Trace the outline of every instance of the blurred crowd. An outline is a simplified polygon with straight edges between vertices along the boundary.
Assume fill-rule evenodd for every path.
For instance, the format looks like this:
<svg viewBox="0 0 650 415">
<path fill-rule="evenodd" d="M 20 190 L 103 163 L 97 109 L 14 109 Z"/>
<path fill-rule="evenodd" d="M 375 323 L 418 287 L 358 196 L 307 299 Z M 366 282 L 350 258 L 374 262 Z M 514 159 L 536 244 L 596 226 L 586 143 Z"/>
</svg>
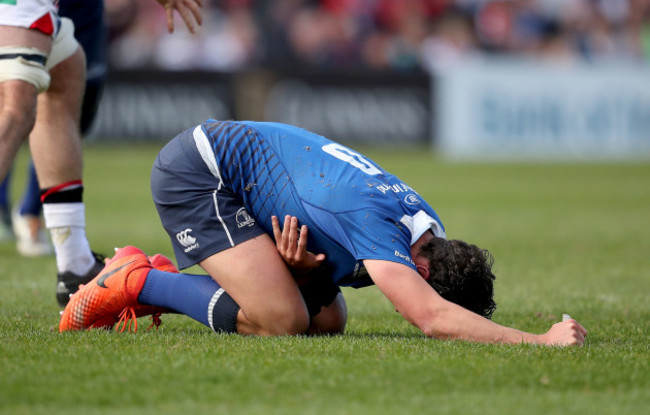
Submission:
<svg viewBox="0 0 650 415">
<path fill-rule="evenodd" d="M 111 64 L 118 68 L 161 68 L 174 70 L 197 69 L 223 71 L 233 71 L 260 67 L 338 70 L 369 70 L 404 72 L 426 70 L 443 70 L 465 60 L 484 55 L 515 55 L 569 63 L 576 62 L 613 61 L 650 62 L 650 0 L 203 0 L 203 25 L 196 35 L 189 34 L 179 19 L 176 23 L 178 29 L 173 36 L 167 35 L 164 11 L 156 2 L 149 0 L 106 0 L 106 17 L 109 28 L 109 56 Z"/>
</svg>

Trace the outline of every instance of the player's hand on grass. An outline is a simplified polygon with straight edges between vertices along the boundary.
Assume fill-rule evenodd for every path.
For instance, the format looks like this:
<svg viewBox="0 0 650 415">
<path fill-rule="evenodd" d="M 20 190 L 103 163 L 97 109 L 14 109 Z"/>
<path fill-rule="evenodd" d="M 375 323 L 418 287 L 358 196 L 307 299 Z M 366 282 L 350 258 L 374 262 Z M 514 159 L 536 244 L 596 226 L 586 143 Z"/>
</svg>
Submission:
<svg viewBox="0 0 650 415">
<path fill-rule="evenodd" d="M 325 254 L 317 254 L 307 251 L 307 246 L 308 230 L 306 225 L 302 226 L 298 236 L 298 218 L 286 215 L 284 219 L 284 223 L 281 230 L 279 221 L 276 215 L 272 217 L 273 232 L 275 237 L 277 250 L 288 265 L 295 270 L 304 271 L 320 267 L 325 259 Z"/>
<path fill-rule="evenodd" d="M 548 345 L 565 346 L 580 345 L 584 344 L 587 333 L 587 330 L 574 319 L 568 319 L 568 320 L 556 323 L 551 328 L 547 333 L 541 335 L 542 343 Z"/>
<path fill-rule="evenodd" d="M 178 12 L 190 32 L 195 34 L 195 22 L 199 27 L 202 23 L 201 10 L 203 0 L 158 0 L 156 1 L 165 8 L 166 12 L 168 30 L 171 34 L 174 30 L 173 15 L 175 10 Z"/>
</svg>

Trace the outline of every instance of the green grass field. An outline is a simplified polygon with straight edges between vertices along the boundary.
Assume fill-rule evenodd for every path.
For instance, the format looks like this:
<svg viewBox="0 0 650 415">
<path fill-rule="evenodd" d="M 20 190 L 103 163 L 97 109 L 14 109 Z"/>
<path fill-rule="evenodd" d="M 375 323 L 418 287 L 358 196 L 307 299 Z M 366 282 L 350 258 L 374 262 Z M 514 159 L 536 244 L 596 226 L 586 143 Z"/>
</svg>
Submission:
<svg viewBox="0 0 650 415">
<path fill-rule="evenodd" d="M 19 259 L 12 243 L 0 244 L 0 414 L 419 414 L 643 414 L 650 410 L 649 330 L 650 310 L 650 164 L 452 164 L 436 159 L 427 151 L 368 152 L 369 156 L 416 188 L 431 203 L 446 224 L 448 237 L 468 240 L 491 250 L 496 260 L 498 308 L 493 320 L 531 332 L 544 332 L 567 311 L 590 331 L 585 347 L 564 349 L 529 346 L 484 345 L 428 340 L 403 320 L 376 289 L 345 290 L 350 315 L 347 334 L 341 337 L 246 338 L 235 335 L 217 335 L 186 317 L 165 315 L 160 330 L 144 331 L 148 324 L 143 318 L 137 334 L 106 332 L 58 333 L 58 308 L 54 299 L 55 259 Z M 150 253 L 171 254 L 171 246 L 160 225 L 149 192 L 149 171 L 159 145 L 106 147 L 86 146 L 86 196 L 88 236 L 94 249 L 108 254 L 114 246 L 135 245 Z M 22 152 L 13 193 L 19 192 L 25 156 Z"/>
</svg>

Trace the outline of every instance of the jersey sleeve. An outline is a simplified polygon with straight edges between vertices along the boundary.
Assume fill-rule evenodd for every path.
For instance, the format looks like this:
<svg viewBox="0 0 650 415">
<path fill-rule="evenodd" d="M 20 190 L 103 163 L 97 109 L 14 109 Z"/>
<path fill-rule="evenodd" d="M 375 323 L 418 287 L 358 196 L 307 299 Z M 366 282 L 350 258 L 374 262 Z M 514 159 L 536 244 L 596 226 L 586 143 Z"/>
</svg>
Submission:
<svg viewBox="0 0 650 415">
<path fill-rule="evenodd" d="M 411 233 L 409 228 L 403 223 L 387 215 L 380 210 L 365 210 L 346 215 L 342 220 L 349 236 L 354 250 L 355 259 L 359 260 L 370 259 L 386 260 L 407 265 L 415 269 L 415 265 L 411 256 Z"/>
<path fill-rule="evenodd" d="M 316 226 L 331 239 L 335 241 L 353 256 L 355 260 L 374 259 L 386 260 L 404 264 L 415 269 L 415 265 L 410 257 L 411 231 L 405 224 L 392 218 L 380 209 L 362 209 L 336 213 L 328 211 L 307 203 L 303 202 L 303 206 L 311 221 Z"/>
</svg>

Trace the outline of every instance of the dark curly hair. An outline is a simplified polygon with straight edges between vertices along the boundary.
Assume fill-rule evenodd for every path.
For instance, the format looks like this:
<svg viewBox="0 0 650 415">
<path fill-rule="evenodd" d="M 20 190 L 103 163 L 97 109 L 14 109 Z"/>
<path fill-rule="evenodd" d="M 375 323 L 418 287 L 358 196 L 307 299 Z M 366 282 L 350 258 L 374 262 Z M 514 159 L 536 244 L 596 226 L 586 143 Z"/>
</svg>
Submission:
<svg viewBox="0 0 650 415">
<path fill-rule="evenodd" d="M 418 255 L 428 259 L 430 276 L 427 282 L 444 298 L 480 315 L 489 319 L 497 307 L 493 299 L 493 283 L 495 276 L 492 272 L 493 258 L 489 252 L 474 245 L 458 240 L 452 240 L 448 241 L 441 238 L 435 237 L 423 245 Z"/>
</svg>

